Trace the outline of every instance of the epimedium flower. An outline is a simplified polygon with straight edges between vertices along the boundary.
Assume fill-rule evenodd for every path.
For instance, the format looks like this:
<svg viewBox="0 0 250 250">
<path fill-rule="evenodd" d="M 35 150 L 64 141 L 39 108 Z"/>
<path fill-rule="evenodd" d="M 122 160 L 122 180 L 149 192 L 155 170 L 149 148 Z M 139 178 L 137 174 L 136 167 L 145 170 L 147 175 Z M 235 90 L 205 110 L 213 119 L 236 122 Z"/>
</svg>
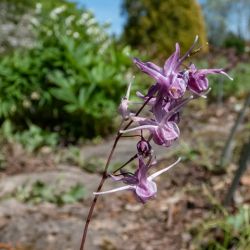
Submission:
<svg viewBox="0 0 250 250">
<path fill-rule="evenodd" d="M 182 97 L 186 91 L 188 78 L 188 71 L 178 71 L 183 61 L 188 57 L 189 57 L 198 40 L 198 36 L 196 36 L 194 42 L 188 51 L 183 55 L 185 56 L 180 57 L 180 47 L 178 43 L 176 43 L 176 47 L 175 51 L 165 62 L 163 68 L 160 67 L 151 62 L 143 62 L 136 58 L 133 60 L 137 67 L 143 72 L 147 74 L 156 80 L 156 82 L 149 90 L 147 96 L 150 96 L 154 94 L 158 91 L 165 95 L 165 96 L 169 96 L 174 99 L 178 99 Z"/>
<path fill-rule="evenodd" d="M 125 130 L 120 130 L 120 133 L 126 133 L 145 129 L 149 130 L 152 136 L 153 141 L 158 145 L 163 145 L 161 146 L 169 147 L 174 141 L 178 139 L 180 132 L 178 127 L 176 123 L 172 121 L 160 122 L 157 121 L 152 119 L 149 119 L 141 117 L 134 117 L 131 119 L 138 122 L 140 126 Z"/>
<path fill-rule="evenodd" d="M 228 74 L 221 69 L 197 69 L 194 64 L 191 64 L 188 70 L 189 77 L 188 82 L 188 89 L 192 92 L 199 95 L 204 92 L 208 90 L 209 86 L 209 82 L 207 78 L 207 75 L 210 74 L 221 74 L 226 76 L 231 80 L 233 80 Z"/>
<path fill-rule="evenodd" d="M 107 191 L 99 192 L 95 192 L 94 195 L 97 195 L 108 194 L 120 191 L 127 190 L 131 190 L 133 191 L 140 202 L 145 203 L 150 199 L 155 197 L 157 192 L 157 186 L 155 182 L 153 180 L 158 176 L 166 172 L 172 168 L 174 166 L 180 162 L 181 158 L 178 158 L 178 160 L 169 166 L 166 167 L 160 170 L 149 176 L 148 175 L 148 170 L 149 170 L 151 166 L 151 162 L 149 161 L 146 165 L 143 160 L 139 155 L 139 164 L 138 168 L 134 174 L 130 173 L 124 173 L 122 177 L 113 176 L 112 178 L 118 181 L 121 181 L 127 185 Z"/>
<path fill-rule="evenodd" d="M 167 147 L 171 146 L 173 142 L 179 138 L 180 132 L 175 120 L 180 118 L 178 113 L 182 106 L 183 106 L 193 98 L 193 96 L 189 97 L 175 102 L 174 105 L 171 103 L 167 103 L 163 105 L 160 101 L 163 100 L 159 98 L 159 103 L 155 103 L 154 108 L 153 106 L 152 112 L 154 113 L 155 119 L 150 119 L 142 117 L 132 117 L 132 120 L 138 122 L 139 126 L 130 129 L 124 130 L 120 130 L 120 133 L 126 133 L 146 129 L 150 131 L 153 140 L 157 145 L 161 145 Z"/>
<path fill-rule="evenodd" d="M 177 99 L 182 98 L 187 88 L 193 93 L 199 96 L 205 92 L 209 89 L 209 82 L 207 78 L 207 74 L 221 74 L 226 76 L 230 79 L 233 80 L 226 72 L 221 69 L 196 69 L 195 65 L 193 64 L 181 70 L 180 67 L 183 63 L 183 61 L 189 57 L 193 53 L 193 50 L 198 40 L 198 36 L 197 35 L 193 44 L 187 52 L 180 58 L 180 48 L 178 43 L 176 43 L 176 50 L 166 61 L 163 68 L 160 67 L 151 62 L 143 62 L 136 58 L 133 60 L 136 65 L 140 70 L 156 80 L 156 83 L 149 89 L 148 93 L 144 98 L 152 96 L 157 93 L 173 99 Z"/>
<path fill-rule="evenodd" d="M 169 96 L 174 99 L 177 99 L 183 96 L 186 90 L 187 83 L 186 76 L 178 72 L 180 64 L 179 60 L 180 58 L 180 48 L 178 42 L 176 45 L 176 51 L 166 60 L 163 69 L 151 62 L 143 62 L 136 58 L 133 59 L 134 62 L 141 71 L 147 74 L 156 80 L 156 83 L 154 87 L 154 92 L 159 91 L 163 92 L 165 96 Z"/>
</svg>

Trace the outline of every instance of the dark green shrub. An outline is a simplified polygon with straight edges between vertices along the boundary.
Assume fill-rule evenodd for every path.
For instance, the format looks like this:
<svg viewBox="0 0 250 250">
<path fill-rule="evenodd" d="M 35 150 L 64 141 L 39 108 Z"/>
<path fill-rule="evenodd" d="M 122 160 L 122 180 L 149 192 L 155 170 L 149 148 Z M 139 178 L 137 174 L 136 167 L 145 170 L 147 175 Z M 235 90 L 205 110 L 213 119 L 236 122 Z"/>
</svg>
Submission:
<svg viewBox="0 0 250 250">
<path fill-rule="evenodd" d="M 196 0 L 140 0 L 136 1 L 132 0 L 123 0 L 123 11 L 127 18 L 126 25 L 125 23 L 124 37 L 127 42 L 133 46 L 145 50 L 148 48 L 150 49 L 149 54 L 155 53 L 165 58 L 173 51 L 175 42 L 180 42 L 181 47 L 185 52 L 193 42 L 196 35 L 199 35 L 201 45 L 206 45 L 206 31 L 201 9 Z M 205 52 L 207 49 L 207 45 L 202 48 Z"/>
</svg>

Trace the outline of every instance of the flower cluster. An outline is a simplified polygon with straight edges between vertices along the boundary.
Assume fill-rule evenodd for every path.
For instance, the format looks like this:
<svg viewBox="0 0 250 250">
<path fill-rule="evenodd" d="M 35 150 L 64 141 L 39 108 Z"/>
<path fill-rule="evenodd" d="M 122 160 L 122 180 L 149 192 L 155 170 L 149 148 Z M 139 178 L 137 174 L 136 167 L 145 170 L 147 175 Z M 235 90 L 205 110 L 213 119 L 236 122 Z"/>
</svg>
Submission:
<svg viewBox="0 0 250 250">
<path fill-rule="evenodd" d="M 183 62 L 191 55 L 199 37 L 196 37 L 194 43 L 188 51 L 182 57 L 180 54 L 180 48 L 177 42 L 175 51 L 166 61 L 162 68 L 151 62 L 143 62 L 137 58 L 134 58 L 133 61 L 140 70 L 153 78 L 155 82 L 148 90 L 146 96 L 137 91 L 137 96 L 144 101 L 143 105 L 149 107 L 152 115 L 149 117 L 142 117 L 130 112 L 129 105 L 133 103 L 129 101 L 129 95 L 131 87 L 130 82 L 126 96 L 122 100 L 119 109 L 119 111 L 124 121 L 129 120 L 139 125 L 129 129 L 120 130 L 120 134 L 131 133 L 129 132 L 140 131 L 141 137 L 137 145 L 137 152 L 138 166 L 135 173 L 129 173 L 121 170 L 121 174 L 117 176 L 111 175 L 112 179 L 117 181 L 121 181 L 127 185 L 113 190 L 95 193 L 95 195 L 106 194 L 128 189 L 133 190 L 139 201 L 144 203 L 149 199 L 155 196 L 157 191 L 157 187 L 153 179 L 159 175 L 167 171 L 179 162 L 180 158 L 173 164 L 149 176 L 148 172 L 155 163 L 152 159 L 154 159 L 152 148 L 150 143 L 151 139 L 158 145 L 168 147 L 172 145 L 174 141 L 178 139 L 180 135 L 178 124 L 180 120 L 180 110 L 191 100 L 198 97 L 205 97 L 209 90 L 209 82 L 207 78 L 207 74 L 220 74 L 225 75 L 231 79 L 222 69 L 197 69 L 193 63 L 186 67 Z M 143 130 L 149 131 L 149 136 L 147 140 L 143 137 Z"/>
</svg>

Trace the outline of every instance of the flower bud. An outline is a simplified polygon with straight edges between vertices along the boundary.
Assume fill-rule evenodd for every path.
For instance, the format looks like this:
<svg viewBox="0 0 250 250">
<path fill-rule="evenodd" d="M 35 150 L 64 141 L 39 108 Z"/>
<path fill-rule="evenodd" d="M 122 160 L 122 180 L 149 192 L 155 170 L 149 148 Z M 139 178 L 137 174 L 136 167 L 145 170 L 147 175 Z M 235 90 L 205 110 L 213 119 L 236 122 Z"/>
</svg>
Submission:
<svg viewBox="0 0 250 250">
<path fill-rule="evenodd" d="M 143 137 L 137 144 L 137 148 L 139 155 L 141 155 L 145 157 L 149 156 L 151 153 L 151 146 L 148 141 L 146 141 Z"/>
</svg>

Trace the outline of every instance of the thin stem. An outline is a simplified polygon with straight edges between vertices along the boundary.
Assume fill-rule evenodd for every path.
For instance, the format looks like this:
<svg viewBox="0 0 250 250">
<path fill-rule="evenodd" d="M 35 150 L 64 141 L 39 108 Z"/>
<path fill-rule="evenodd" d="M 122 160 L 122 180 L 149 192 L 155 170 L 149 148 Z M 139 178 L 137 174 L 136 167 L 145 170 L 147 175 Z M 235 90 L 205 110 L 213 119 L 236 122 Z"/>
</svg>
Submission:
<svg viewBox="0 0 250 250">
<path fill-rule="evenodd" d="M 114 174 L 120 170 L 132 161 L 137 158 L 137 154 L 136 154 L 133 156 L 125 163 L 120 167 L 114 171 L 113 170 L 113 174 Z"/>
<path fill-rule="evenodd" d="M 118 132 L 112 148 L 105 166 L 104 172 L 102 176 L 102 178 L 100 182 L 96 192 L 100 192 L 101 189 L 104 183 L 107 178 L 107 170 L 112 157 L 117 144 L 121 136 L 122 135 Z M 95 206 L 98 198 L 98 196 L 95 196 L 92 202 L 87 218 L 84 228 L 80 249 L 81 250 L 83 250 L 86 239 L 88 228 L 90 222 L 94 209 Z"/>
<path fill-rule="evenodd" d="M 100 192 L 101 189 L 104 183 L 107 178 L 107 171 L 111 160 L 118 142 L 122 135 L 119 131 L 123 123 L 122 121 L 113 145 L 107 160 L 101 180 L 96 191 L 96 192 Z M 81 243 L 80 250 L 84 250 L 84 245 L 85 243 L 88 230 L 88 227 L 93 214 L 94 209 L 98 198 L 98 196 L 95 196 L 91 204 L 89 211 L 84 228 Z M 138 116 L 143 109 L 145 107 L 152 97 L 149 97 L 144 103 L 140 109 L 139 109 L 135 115 L 136 116 Z M 132 120 L 125 126 L 124 130 L 128 128 L 133 122 L 133 120 Z"/>
<path fill-rule="evenodd" d="M 114 174 L 123 168 L 132 161 L 137 158 L 138 155 L 136 154 L 133 156 L 125 163 L 120 167 L 114 171 L 113 172 L 112 174 Z M 151 138 L 152 140 L 152 135 L 150 135 L 147 141 L 150 142 Z M 143 135 L 140 136 L 143 137 Z"/>
</svg>

